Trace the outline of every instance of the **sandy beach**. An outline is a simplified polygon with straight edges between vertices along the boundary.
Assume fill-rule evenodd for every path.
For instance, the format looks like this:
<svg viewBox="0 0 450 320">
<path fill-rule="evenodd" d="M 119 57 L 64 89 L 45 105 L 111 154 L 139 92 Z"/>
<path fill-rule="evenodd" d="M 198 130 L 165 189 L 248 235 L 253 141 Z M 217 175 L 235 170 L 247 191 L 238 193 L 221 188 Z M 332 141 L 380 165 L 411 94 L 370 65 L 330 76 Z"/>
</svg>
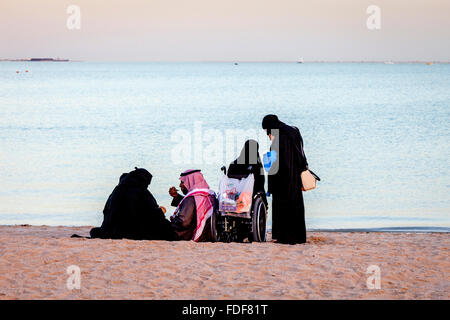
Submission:
<svg viewBox="0 0 450 320">
<path fill-rule="evenodd" d="M 308 232 L 308 243 L 292 246 L 273 243 L 209 243 L 86 239 L 69 237 L 74 233 L 87 236 L 91 227 L 7 226 L 0 226 L 0 299 L 449 299 L 450 285 L 449 233 L 374 233 Z M 80 289 L 68 290 L 67 285 L 67 267 L 77 265 L 81 270 Z M 366 271 L 371 264 L 380 267 L 381 288 L 369 290 L 366 283 L 369 276 Z"/>
</svg>

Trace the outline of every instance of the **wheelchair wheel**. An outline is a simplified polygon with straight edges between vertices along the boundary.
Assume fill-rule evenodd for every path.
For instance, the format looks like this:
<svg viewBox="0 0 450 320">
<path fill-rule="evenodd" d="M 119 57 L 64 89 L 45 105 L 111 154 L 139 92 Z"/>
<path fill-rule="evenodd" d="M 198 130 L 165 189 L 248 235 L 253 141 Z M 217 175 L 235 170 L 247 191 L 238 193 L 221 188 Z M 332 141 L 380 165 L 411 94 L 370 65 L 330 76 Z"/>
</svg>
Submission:
<svg viewBox="0 0 450 320">
<path fill-rule="evenodd" d="M 251 232 L 252 241 L 259 242 L 266 242 L 266 225 L 267 209 L 261 197 L 257 197 L 253 204 L 252 225 L 252 234 Z"/>
</svg>

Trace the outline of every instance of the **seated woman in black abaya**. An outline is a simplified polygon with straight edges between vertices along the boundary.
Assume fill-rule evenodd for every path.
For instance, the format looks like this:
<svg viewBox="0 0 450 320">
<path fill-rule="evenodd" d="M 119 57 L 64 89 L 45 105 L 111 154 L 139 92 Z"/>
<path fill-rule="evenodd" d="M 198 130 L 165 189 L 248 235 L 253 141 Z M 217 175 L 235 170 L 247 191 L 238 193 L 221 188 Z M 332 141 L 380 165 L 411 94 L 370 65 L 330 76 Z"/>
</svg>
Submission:
<svg viewBox="0 0 450 320">
<path fill-rule="evenodd" d="M 138 240 L 175 240 L 175 235 L 170 223 L 164 216 L 165 209 L 157 204 L 156 200 L 147 188 L 152 180 L 152 175 L 146 170 L 142 168 L 136 168 L 136 170 L 123 174 L 120 178 L 120 182 L 114 189 L 107 201 L 103 212 L 104 218 L 102 225 L 91 230 L 90 234 L 92 238 L 115 239 L 120 239 L 124 238 Z"/>
</svg>

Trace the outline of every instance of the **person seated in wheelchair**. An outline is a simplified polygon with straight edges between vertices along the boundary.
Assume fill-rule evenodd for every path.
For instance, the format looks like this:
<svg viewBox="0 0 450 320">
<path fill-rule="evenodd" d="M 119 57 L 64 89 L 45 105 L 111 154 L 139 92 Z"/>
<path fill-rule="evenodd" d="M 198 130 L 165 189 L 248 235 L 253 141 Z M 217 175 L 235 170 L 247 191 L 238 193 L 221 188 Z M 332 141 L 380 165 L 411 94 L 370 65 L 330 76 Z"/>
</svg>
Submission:
<svg viewBox="0 0 450 320">
<path fill-rule="evenodd" d="M 238 158 L 232 162 L 230 164 L 227 171 L 227 176 L 230 178 L 240 179 L 245 178 L 252 173 L 254 177 L 253 196 L 254 196 L 258 193 L 260 193 L 263 200 L 267 207 L 267 202 L 265 190 L 265 180 L 264 171 L 259 153 L 259 145 L 257 141 L 250 139 L 245 142 L 240 154 Z"/>
<path fill-rule="evenodd" d="M 245 238 L 250 242 L 262 242 L 266 241 L 267 202 L 264 185 L 265 179 L 263 168 L 259 154 L 259 144 L 254 140 L 246 141 L 238 158 L 229 164 L 228 170 L 223 169 L 225 174 L 222 178 L 219 184 L 219 189 L 218 210 L 213 214 L 211 226 L 213 241 L 226 242 L 245 242 Z"/>
</svg>

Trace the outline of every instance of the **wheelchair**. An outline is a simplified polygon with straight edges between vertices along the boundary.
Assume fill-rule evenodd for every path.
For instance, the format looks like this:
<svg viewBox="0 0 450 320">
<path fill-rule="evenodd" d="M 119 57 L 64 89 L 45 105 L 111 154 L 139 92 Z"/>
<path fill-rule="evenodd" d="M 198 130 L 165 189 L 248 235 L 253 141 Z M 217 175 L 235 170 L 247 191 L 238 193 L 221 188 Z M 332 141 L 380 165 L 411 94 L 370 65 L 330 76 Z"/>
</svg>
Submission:
<svg viewBox="0 0 450 320">
<path fill-rule="evenodd" d="M 220 210 L 219 202 L 220 194 L 224 191 L 219 189 L 219 193 L 211 219 L 211 228 L 212 238 L 214 242 L 244 242 L 245 238 L 250 242 L 266 242 L 266 231 L 267 213 L 268 207 L 264 192 L 260 192 L 252 193 L 252 198 L 250 210 L 246 212 L 239 212 L 224 210 Z M 227 175 L 225 167 L 220 168 L 228 178 L 232 178 L 240 180 L 246 178 L 251 174 L 241 175 Z M 251 166 L 249 166 L 248 171 L 251 172 Z"/>
</svg>

